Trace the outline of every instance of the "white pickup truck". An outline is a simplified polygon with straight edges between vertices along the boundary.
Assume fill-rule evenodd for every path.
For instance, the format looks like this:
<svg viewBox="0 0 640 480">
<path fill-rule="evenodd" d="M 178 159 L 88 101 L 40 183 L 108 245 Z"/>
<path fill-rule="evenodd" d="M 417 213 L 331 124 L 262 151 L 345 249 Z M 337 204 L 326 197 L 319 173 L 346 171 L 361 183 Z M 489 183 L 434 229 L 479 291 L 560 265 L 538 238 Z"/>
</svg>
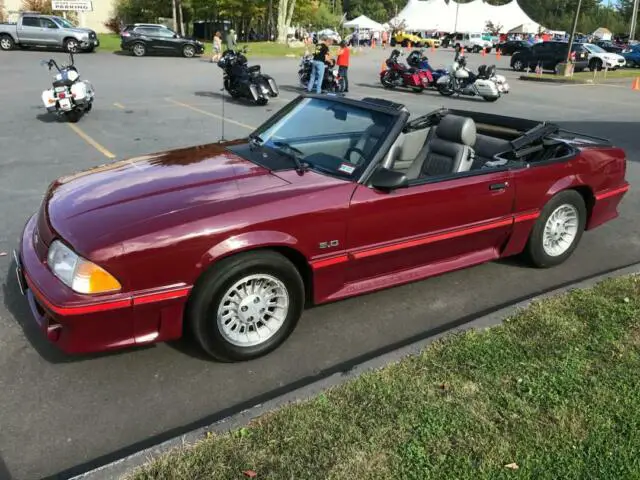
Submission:
<svg viewBox="0 0 640 480">
<path fill-rule="evenodd" d="M 478 53 L 484 48 L 488 54 L 493 47 L 493 43 L 491 41 L 483 39 L 483 33 L 456 33 L 449 41 L 450 45 L 457 49 L 462 47 L 466 50 L 464 51 Z"/>
<path fill-rule="evenodd" d="M 67 20 L 57 16 L 32 13 L 22 13 L 15 24 L 4 23 L 0 25 L 0 50 L 13 50 L 16 46 L 27 47 L 32 46 L 62 48 L 69 52 L 92 51 L 100 44 L 95 32 L 91 29 L 76 27 Z"/>
</svg>

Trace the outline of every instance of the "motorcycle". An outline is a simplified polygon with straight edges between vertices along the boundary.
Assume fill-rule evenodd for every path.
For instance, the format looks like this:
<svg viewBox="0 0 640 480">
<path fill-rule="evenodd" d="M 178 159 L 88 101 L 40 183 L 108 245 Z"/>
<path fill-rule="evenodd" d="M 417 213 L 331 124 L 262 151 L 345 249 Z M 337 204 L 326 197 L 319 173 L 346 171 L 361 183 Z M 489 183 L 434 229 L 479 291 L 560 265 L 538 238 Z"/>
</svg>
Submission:
<svg viewBox="0 0 640 480">
<path fill-rule="evenodd" d="M 466 67 L 466 59 L 463 55 L 457 54 L 454 61 L 447 74 L 440 77 L 436 83 L 439 93 L 444 96 L 451 96 L 455 94 L 471 96 L 481 96 L 485 101 L 494 102 L 504 94 L 508 94 L 510 89 L 505 77 L 501 75 L 497 75 L 495 65 L 481 65 L 478 69 L 478 73 L 474 74 L 471 70 Z"/>
<path fill-rule="evenodd" d="M 343 78 L 338 74 L 339 68 L 333 60 L 325 67 L 322 85 L 321 89 L 328 92 L 341 93 L 345 91 L 345 83 Z M 300 86 L 306 89 L 311 76 L 312 69 L 313 55 L 307 55 L 303 56 L 299 65 L 298 75 Z"/>
<path fill-rule="evenodd" d="M 247 48 L 245 47 L 241 50 L 226 50 L 219 61 L 218 66 L 223 69 L 224 74 L 223 76 L 224 88 L 233 98 L 247 98 L 252 100 L 258 105 L 266 105 L 271 97 L 278 97 L 279 91 L 276 82 L 272 77 L 262 73 L 260 65 L 248 66 L 248 61 L 246 56 Z"/>
<path fill-rule="evenodd" d="M 447 74 L 447 70 L 443 69 L 433 69 L 429 63 L 428 58 L 424 53 L 423 50 L 413 50 L 407 57 L 407 64 L 411 67 L 422 70 L 430 72 L 431 76 L 433 80 L 429 84 L 429 88 L 436 88 L 436 83 L 439 78 Z"/>
<path fill-rule="evenodd" d="M 420 70 L 401 63 L 399 61 L 399 57 L 403 54 L 398 50 L 394 48 L 386 62 L 387 69 L 380 72 L 380 81 L 385 88 L 391 89 L 397 87 L 405 87 L 410 88 L 415 92 L 419 93 L 430 86 L 434 82 L 434 78 L 431 72 L 427 70 Z"/>
<path fill-rule="evenodd" d="M 95 96 L 95 91 L 92 84 L 86 80 L 81 80 L 79 73 L 74 64 L 73 52 L 69 52 L 71 64 L 59 66 L 54 59 L 42 60 L 40 64 L 48 66 L 49 71 L 55 67 L 58 73 L 54 76 L 54 80 L 51 88 L 42 92 L 42 101 L 48 113 L 55 113 L 59 116 L 67 118 L 70 122 L 75 123 L 79 121 L 83 114 L 91 110 Z"/>
</svg>

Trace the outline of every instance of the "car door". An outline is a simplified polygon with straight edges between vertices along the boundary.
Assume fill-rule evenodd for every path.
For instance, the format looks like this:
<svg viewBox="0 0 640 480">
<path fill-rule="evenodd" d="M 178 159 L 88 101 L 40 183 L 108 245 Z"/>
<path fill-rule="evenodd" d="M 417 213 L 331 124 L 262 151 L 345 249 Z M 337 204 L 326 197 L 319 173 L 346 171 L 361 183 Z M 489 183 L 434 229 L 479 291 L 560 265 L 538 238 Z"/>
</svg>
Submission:
<svg viewBox="0 0 640 480">
<path fill-rule="evenodd" d="M 175 53 L 180 51 L 182 47 L 183 41 L 175 32 L 166 28 L 157 27 L 154 34 L 156 35 L 158 44 L 160 50 L 166 53 Z"/>
<path fill-rule="evenodd" d="M 435 273 L 453 268 L 457 262 L 468 264 L 474 261 L 480 263 L 496 258 L 511 232 L 514 190 L 511 184 L 511 172 L 504 170 L 489 170 L 473 175 L 456 175 L 438 179 L 417 179 L 406 188 L 385 192 L 361 184 L 356 188 L 350 206 L 347 246 L 352 260 L 347 273 L 347 281 L 352 282 L 420 267 L 429 269 Z"/>
<path fill-rule="evenodd" d="M 62 40 L 59 36 L 59 26 L 49 18 L 40 18 L 41 34 L 42 45 L 62 45 Z"/>
<path fill-rule="evenodd" d="M 160 40 L 157 36 L 155 32 L 155 28 L 151 27 L 136 27 L 134 30 L 135 34 L 143 41 L 146 47 L 147 51 L 151 52 L 155 52 L 162 51 L 159 41 Z"/>
<path fill-rule="evenodd" d="M 27 44 L 40 44 L 42 33 L 42 28 L 38 17 L 30 16 L 23 16 L 21 20 L 20 29 L 19 27 L 18 35 L 20 43 Z"/>
</svg>

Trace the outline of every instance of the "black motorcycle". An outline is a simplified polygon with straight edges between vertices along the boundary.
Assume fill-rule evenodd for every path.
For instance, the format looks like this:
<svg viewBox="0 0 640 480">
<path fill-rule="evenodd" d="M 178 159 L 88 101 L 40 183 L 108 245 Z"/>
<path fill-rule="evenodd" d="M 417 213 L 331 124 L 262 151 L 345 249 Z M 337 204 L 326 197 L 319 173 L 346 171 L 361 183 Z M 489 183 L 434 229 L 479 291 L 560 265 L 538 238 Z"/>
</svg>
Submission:
<svg viewBox="0 0 640 480">
<path fill-rule="evenodd" d="M 266 105 L 270 97 L 278 97 L 279 91 L 276 82 L 272 77 L 262 73 L 260 65 L 249 66 L 246 55 L 247 49 L 246 47 L 241 50 L 226 50 L 219 61 L 218 66 L 223 69 L 224 73 L 223 77 L 225 90 L 234 98 L 247 98 L 252 100 L 259 105 Z"/>
<path fill-rule="evenodd" d="M 335 65 L 335 61 L 331 60 L 325 67 L 321 90 L 329 92 L 340 93 L 344 92 L 345 88 L 345 80 L 338 74 L 339 68 Z M 299 67 L 298 74 L 300 86 L 306 89 L 311 76 L 312 69 L 313 55 L 306 55 L 302 57 Z"/>
</svg>

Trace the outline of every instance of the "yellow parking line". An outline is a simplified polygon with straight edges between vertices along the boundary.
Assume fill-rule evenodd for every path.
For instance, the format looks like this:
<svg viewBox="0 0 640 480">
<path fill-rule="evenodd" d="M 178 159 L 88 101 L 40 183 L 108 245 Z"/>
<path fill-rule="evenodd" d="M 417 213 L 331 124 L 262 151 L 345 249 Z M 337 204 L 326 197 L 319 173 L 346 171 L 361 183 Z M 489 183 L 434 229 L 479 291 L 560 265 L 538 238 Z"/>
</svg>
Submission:
<svg viewBox="0 0 640 480">
<path fill-rule="evenodd" d="M 169 102 L 182 107 L 195 111 L 204 115 L 210 116 L 218 119 L 222 119 L 226 122 L 234 124 L 253 131 L 256 127 L 250 125 L 235 121 L 225 117 L 206 111 L 184 103 L 173 100 L 174 99 L 167 98 L 166 100 Z"/>
<path fill-rule="evenodd" d="M 118 108 L 123 110 L 126 108 L 123 105 L 117 102 L 116 101 L 113 105 Z"/>
<path fill-rule="evenodd" d="M 83 131 L 76 125 L 71 123 L 66 123 L 73 131 L 90 145 L 92 146 L 101 153 L 105 156 L 110 159 L 116 158 L 116 156 L 104 147 L 97 142 Z"/>
</svg>

